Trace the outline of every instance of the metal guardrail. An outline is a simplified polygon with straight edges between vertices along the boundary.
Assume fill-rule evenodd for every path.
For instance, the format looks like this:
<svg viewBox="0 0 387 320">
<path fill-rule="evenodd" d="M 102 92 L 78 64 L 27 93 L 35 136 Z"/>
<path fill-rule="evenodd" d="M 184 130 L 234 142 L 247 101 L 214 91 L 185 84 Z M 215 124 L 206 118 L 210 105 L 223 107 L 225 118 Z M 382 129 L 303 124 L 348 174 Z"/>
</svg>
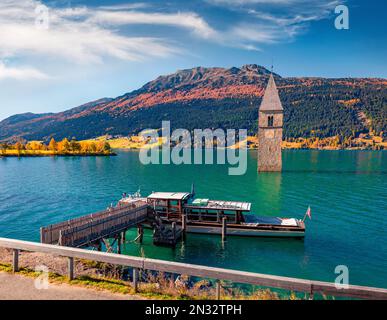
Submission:
<svg viewBox="0 0 387 320">
<path fill-rule="evenodd" d="M 18 260 L 20 250 L 45 253 L 67 257 L 69 259 L 68 268 L 68 275 L 70 279 L 74 279 L 74 258 L 91 260 L 101 262 L 125 266 L 133 268 L 133 286 L 137 291 L 137 278 L 139 269 L 146 270 L 152 270 L 199 277 L 231 281 L 237 283 L 241 283 L 308 293 L 311 295 L 318 293 L 334 296 L 342 296 L 363 299 L 370 299 L 387 300 L 387 289 L 361 286 L 350 285 L 346 288 L 337 288 L 334 283 L 325 282 L 278 276 L 248 272 L 190 264 L 174 262 L 109 253 L 99 252 L 76 248 L 65 247 L 4 238 L 0 238 L 0 247 L 13 249 L 13 270 L 17 272 L 19 267 Z M 217 281 L 217 296 L 219 299 L 219 281 Z"/>
</svg>

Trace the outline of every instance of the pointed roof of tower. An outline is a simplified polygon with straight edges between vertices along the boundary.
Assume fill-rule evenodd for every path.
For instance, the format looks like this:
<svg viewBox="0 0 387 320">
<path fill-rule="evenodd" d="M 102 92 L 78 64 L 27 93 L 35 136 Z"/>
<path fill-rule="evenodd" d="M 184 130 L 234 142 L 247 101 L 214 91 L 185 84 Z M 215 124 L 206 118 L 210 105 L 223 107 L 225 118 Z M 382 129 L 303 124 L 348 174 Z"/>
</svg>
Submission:
<svg viewBox="0 0 387 320">
<path fill-rule="evenodd" d="M 264 96 L 262 100 L 261 105 L 259 110 L 262 111 L 283 111 L 282 103 L 281 102 L 279 97 L 278 92 L 274 79 L 273 74 L 271 74 L 269 80 L 268 84 L 266 88 Z"/>
</svg>

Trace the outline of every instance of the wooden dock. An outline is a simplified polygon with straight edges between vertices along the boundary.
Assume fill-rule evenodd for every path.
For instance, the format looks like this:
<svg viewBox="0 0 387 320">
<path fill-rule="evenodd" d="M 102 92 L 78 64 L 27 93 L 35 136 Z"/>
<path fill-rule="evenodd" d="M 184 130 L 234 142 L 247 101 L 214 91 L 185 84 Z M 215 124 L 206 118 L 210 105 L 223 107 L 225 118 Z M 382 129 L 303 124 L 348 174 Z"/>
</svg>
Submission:
<svg viewBox="0 0 387 320">
<path fill-rule="evenodd" d="M 106 210 L 66 221 L 56 224 L 40 228 L 40 235 L 41 243 L 50 244 L 57 244 L 63 246 L 77 247 L 94 246 L 100 247 L 102 240 L 110 238 L 114 238 L 120 241 L 123 239 L 122 233 L 128 229 L 146 221 L 148 213 L 148 204 L 140 199 L 127 205 L 120 205 L 106 209 Z"/>
</svg>

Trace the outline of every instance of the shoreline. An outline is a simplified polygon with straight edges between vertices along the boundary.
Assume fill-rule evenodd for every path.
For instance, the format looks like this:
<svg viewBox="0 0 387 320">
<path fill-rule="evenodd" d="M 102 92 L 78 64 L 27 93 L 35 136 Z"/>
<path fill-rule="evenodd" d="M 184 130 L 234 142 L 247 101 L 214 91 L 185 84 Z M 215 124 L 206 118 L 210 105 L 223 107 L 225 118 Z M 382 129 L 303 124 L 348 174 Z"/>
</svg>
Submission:
<svg viewBox="0 0 387 320">
<path fill-rule="evenodd" d="M 47 154 L 19 154 L 21 155 L 15 154 L 0 154 L 0 158 L 26 158 L 33 157 L 31 158 L 44 157 L 102 157 L 117 156 L 117 154 L 116 153 L 102 154 L 97 153 L 95 154 L 58 154 L 51 153 Z"/>
</svg>

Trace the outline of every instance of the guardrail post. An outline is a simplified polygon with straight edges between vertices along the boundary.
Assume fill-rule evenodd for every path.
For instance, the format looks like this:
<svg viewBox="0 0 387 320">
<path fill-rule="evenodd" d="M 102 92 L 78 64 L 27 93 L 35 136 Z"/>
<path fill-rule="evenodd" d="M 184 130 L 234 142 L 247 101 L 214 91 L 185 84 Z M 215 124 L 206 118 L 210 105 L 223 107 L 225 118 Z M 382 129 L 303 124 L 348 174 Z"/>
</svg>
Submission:
<svg viewBox="0 0 387 320">
<path fill-rule="evenodd" d="M 135 293 L 139 292 L 138 291 L 138 270 L 137 268 L 133 268 L 133 288 Z"/>
<path fill-rule="evenodd" d="M 18 272 L 19 270 L 19 250 L 17 249 L 13 249 L 13 272 Z"/>
<path fill-rule="evenodd" d="M 312 284 L 309 295 L 309 300 L 313 300 L 314 299 L 314 295 L 313 286 Z"/>
<path fill-rule="evenodd" d="M 221 287 L 220 280 L 216 280 L 216 300 L 220 300 L 221 291 Z"/>
<path fill-rule="evenodd" d="M 70 281 L 74 279 L 74 258 L 72 257 L 68 257 L 68 277 Z"/>
</svg>

